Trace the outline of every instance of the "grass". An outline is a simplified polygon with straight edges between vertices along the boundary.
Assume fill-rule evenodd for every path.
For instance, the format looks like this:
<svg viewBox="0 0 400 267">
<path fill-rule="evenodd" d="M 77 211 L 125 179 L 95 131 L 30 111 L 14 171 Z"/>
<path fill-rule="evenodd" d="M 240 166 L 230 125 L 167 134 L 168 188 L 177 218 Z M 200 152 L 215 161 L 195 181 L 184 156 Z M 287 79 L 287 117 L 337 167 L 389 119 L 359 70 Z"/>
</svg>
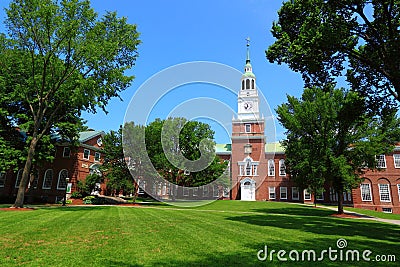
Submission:
<svg viewBox="0 0 400 267">
<path fill-rule="evenodd" d="M 379 218 L 396 220 L 400 220 L 400 214 L 395 214 L 380 212 L 372 210 L 361 209 L 357 208 L 347 207 L 344 209 L 346 210 L 363 214 L 370 216 Z"/>
<path fill-rule="evenodd" d="M 340 238 L 346 238 L 349 249 L 362 251 L 369 248 L 375 254 L 394 254 L 400 260 L 399 248 L 400 226 L 364 220 L 338 218 L 330 216 L 334 211 L 295 204 L 264 202 L 217 201 L 198 208 L 182 208 L 170 206 L 146 206 L 142 208 L 105 206 L 63 207 L 41 207 L 33 211 L 0 211 L 0 266 L 266 266 L 281 266 L 282 262 L 275 261 L 259 262 L 256 253 L 267 245 L 269 250 L 302 250 L 313 249 L 319 252 L 330 247 L 337 250 L 336 241 Z M 360 266 L 367 264 L 363 261 L 350 263 L 329 261 L 326 256 L 326 261 L 317 265 L 330 266 L 339 266 L 343 265 Z M 398 266 L 392 262 L 373 262 L 377 266 Z M 287 265 L 310 266 L 310 262 L 288 262 Z"/>
</svg>

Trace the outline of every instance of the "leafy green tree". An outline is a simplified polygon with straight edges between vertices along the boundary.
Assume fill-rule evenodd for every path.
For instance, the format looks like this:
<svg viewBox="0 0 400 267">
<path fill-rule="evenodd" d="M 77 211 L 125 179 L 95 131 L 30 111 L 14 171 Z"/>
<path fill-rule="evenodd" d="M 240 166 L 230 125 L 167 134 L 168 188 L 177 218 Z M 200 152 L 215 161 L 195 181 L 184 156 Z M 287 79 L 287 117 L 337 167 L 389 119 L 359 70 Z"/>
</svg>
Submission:
<svg viewBox="0 0 400 267">
<path fill-rule="evenodd" d="M 86 196 L 91 194 L 96 188 L 96 184 L 101 182 L 102 180 L 102 176 L 97 173 L 93 173 L 88 175 L 87 175 L 84 181 L 78 181 L 78 186 L 77 184 L 78 189 L 81 194 L 81 196 Z"/>
<path fill-rule="evenodd" d="M 1 91 L 9 91 L 7 102 L 10 107 L 17 107 L 12 116 L 12 123 L 19 125 L 28 134 L 26 157 L 21 181 L 14 207 L 22 207 L 30 171 L 38 145 L 55 131 L 64 136 L 75 137 L 81 124 L 80 115 L 82 111 L 95 112 L 99 108 L 105 111 L 108 101 L 113 97 L 119 97 L 119 93 L 128 87 L 134 78 L 125 74 L 134 64 L 137 56 L 138 36 L 135 25 L 128 24 L 126 18 L 118 18 L 115 12 L 108 12 L 101 18 L 91 9 L 89 0 L 13 0 L 6 10 L 7 16 L 5 22 L 9 36 L 2 35 L 0 48 L 8 53 L 2 54 L 0 78 Z M 9 60 L 5 61 L 3 56 L 7 56 Z"/>
<path fill-rule="evenodd" d="M 127 192 L 133 192 L 135 188 L 134 185 L 134 181 L 131 175 L 126 162 L 123 149 L 122 128 L 117 131 L 111 131 L 103 137 L 103 148 L 102 152 L 104 157 L 104 162 L 100 168 L 104 176 L 107 187 L 107 189 L 113 193 L 122 191 Z"/>
<path fill-rule="evenodd" d="M 145 132 L 147 152 L 154 167 L 160 175 L 170 182 L 181 186 L 194 187 L 208 184 L 223 175 L 228 164 L 215 155 L 215 144 L 213 140 L 214 133 L 208 124 L 196 121 L 188 121 L 184 118 L 169 118 L 166 120 L 157 119 L 147 126 Z"/>
<path fill-rule="evenodd" d="M 293 70 L 302 74 L 307 87 L 324 85 L 331 82 L 337 77 L 342 76 L 346 70 L 347 80 L 353 89 L 370 98 L 370 104 L 376 108 L 386 103 L 390 103 L 393 98 L 400 101 L 400 8 L 400 1 L 396 0 L 343 0 L 339 1 L 327 0 L 294 0 L 284 2 L 278 13 L 279 17 L 272 27 L 272 33 L 276 40 L 265 53 L 270 62 L 285 63 Z M 390 94 L 392 98 L 387 98 Z"/>
<path fill-rule="evenodd" d="M 286 165 L 291 176 L 301 188 L 306 188 L 315 193 L 319 193 L 326 182 L 332 185 L 338 195 L 338 213 L 343 214 L 343 192 L 356 187 L 361 182 L 360 175 L 368 169 L 378 169 L 376 156 L 392 151 L 394 142 L 399 140 L 399 121 L 396 117 L 396 109 L 387 109 L 379 116 L 368 110 L 364 98 L 355 92 L 341 89 L 335 89 L 331 86 L 325 89 L 317 88 L 305 89 L 300 99 L 288 95 L 288 101 L 277 108 L 278 120 L 287 130 L 287 138 L 282 142 L 286 155 Z"/>
</svg>

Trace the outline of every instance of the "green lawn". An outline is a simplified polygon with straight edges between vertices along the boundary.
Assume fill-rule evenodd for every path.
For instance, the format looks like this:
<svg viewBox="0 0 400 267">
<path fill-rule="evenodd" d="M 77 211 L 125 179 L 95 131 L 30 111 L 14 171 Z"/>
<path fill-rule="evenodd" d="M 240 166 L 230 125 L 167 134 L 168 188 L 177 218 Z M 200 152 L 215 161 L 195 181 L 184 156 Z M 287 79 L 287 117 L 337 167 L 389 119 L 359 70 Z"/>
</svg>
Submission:
<svg viewBox="0 0 400 267">
<path fill-rule="evenodd" d="M 33 211 L 0 211 L 0 266 L 279 266 L 283 265 L 275 257 L 273 262 L 262 262 L 257 259 L 257 252 L 267 245 L 269 250 L 296 250 L 300 252 L 313 249 L 319 254 L 323 249 L 337 249 L 336 242 L 339 238 L 345 238 L 347 242 L 347 249 L 362 251 L 368 249 L 372 251 L 371 258 L 379 254 L 394 254 L 397 258 L 397 263 L 384 263 L 374 262 L 374 266 L 397 266 L 400 259 L 400 226 L 363 220 L 342 219 L 329 216 L 334 212 L 325 209 L 293 204 L 261 202 L 218 201 L 211 204 L 196 208 L 177 208 L 170 206 L 147 206 L 142 208 L 105 206 L 65 207 L 39 208 Z M 372 263 L 360 262 L 330 261 L 326 255 L 324 263 L 292 262 L 285 263 L 291 266 L 309 266 L 317 264 L 321 266 L 368 266 Z"/>
</svg>

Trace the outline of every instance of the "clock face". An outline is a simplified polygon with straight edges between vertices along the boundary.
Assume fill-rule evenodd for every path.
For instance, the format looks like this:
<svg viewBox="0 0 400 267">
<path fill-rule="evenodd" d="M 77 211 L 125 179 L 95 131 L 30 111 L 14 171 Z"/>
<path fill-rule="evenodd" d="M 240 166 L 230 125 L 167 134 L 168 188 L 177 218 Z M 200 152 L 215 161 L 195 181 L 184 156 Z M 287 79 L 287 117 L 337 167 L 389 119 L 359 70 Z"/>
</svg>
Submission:
<svg viewBox="0 0 400 267">
<path fill-rule="evenodd" d="M 245 110 L 249 110 L 252 109 L 252 103 L 250 102 L 245 102 L 244 104 L 244 108 Z"/>
</svg>

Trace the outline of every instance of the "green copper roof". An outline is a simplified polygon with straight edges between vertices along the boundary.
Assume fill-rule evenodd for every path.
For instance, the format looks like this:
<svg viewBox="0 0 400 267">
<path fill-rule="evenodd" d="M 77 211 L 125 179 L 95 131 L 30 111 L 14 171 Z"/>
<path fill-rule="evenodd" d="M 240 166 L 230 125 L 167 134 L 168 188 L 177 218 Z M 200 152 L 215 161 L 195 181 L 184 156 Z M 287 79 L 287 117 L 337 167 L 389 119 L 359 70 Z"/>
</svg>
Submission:
<svg viewBox="0 0 400 267">
<path fill-rule="evenodd" d="M 255 78 L 255 75 L 251 72 L 246 72 L 241 76 L 244 77 L 248 77 Z"/>
<path fill-rule="evenodd" d="M 231 152 L 231 144 L 216 144 L 215 149 L 216 153 L 219 154 L 225 153 L 230 154 Z"/>
<path fill-rule="evenodd" d="M 266 143 L 265 146 L 265 153 L 284 153 L 285 151 L 281 144 L 278 142 L 275 142 L 271 143 Z"/>
<path fill-rule="evenodd" d="M 81 143 L 91 139 L 92 138 L 99 135 L 103 135 L 106 134 L 102 131 L 84 131 L 79 133 L 79 140 Z"/>
</svg>

